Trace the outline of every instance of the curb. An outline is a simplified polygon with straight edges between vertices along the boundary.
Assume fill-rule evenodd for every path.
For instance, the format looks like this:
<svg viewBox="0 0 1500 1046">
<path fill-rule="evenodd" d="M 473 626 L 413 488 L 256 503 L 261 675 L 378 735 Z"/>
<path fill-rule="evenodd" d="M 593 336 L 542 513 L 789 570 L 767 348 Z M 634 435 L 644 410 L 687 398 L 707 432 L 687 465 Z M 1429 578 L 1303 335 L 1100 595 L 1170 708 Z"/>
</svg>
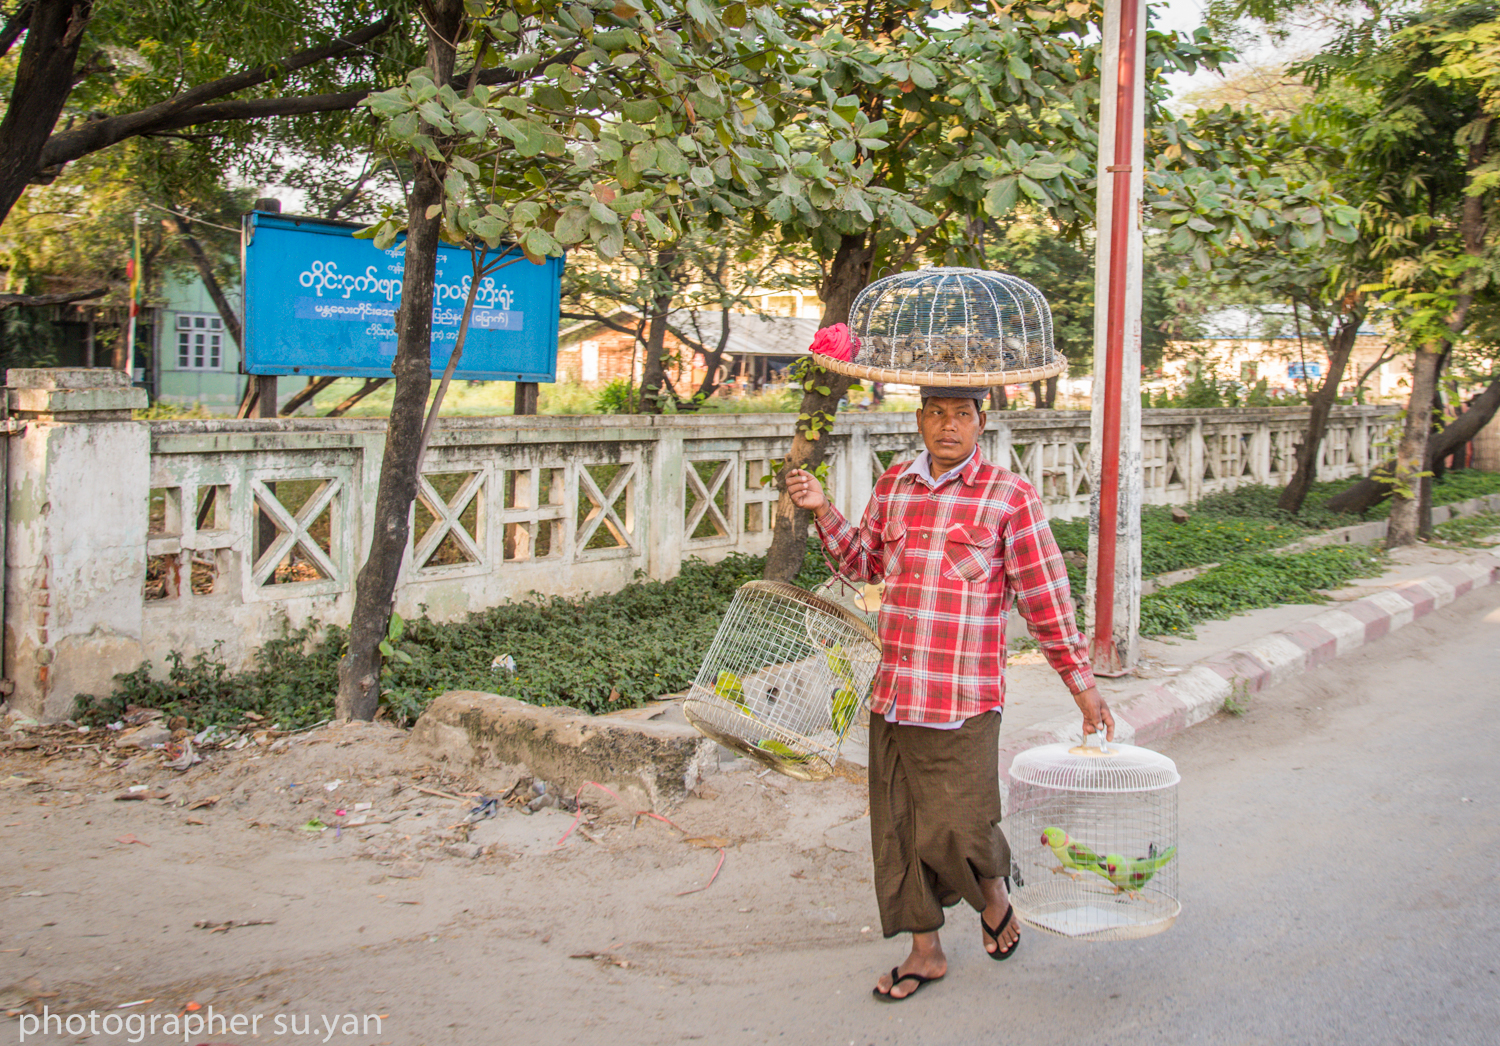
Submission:
<svg viewBox="0 0 1500 1046">
<path fill-rule="evenodd" d="M 1222 709 L 1226 699 L 1254 693 L 1372 643 L 1476 589 L 1500 582 L 1500 560 L 1487 554 L 1470 563 L 1455 565 L 1326 611 L 1286 629 L 1189 666 L 1168 680 L 1153 682 L 1111 701 L 1118 741 L 1137 745 L 1172 735 L 1209 718 Z M 1081 723 L 1075 712 L 1033 725 L 1001 744 L 999 756 L 1003 781 L 1014 758 L 1024 750 L 1047 743 L 1082 743 Z"/>
</svg>

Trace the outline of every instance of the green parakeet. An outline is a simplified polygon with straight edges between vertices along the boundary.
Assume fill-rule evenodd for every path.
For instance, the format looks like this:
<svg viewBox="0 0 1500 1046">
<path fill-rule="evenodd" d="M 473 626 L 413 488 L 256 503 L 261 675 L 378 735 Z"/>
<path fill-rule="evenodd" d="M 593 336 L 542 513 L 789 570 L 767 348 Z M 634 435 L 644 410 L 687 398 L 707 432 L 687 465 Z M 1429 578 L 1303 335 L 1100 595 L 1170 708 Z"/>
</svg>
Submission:
<svg viewBox="0 0 1500 1046">
<path fill-rule="evenodd" d="M 851 663 L 845 654 L 841 643 L 835 643 L 823 650 L 825 658 L 831 670 L 851 690 L 857 689 Z"/>
<path fill-rule="evenodd" d="M 735 673 L 722 669 L 718 674 L 714 688 L 714 695 L 737 706 L 748 715 L 749 710 L 746 702 L 742 680 Z"/>
<path fill-rule="evenodd" d="M 842 738 L 854 721 L 859 705 L 858 693 L 851 687 L 838 689 L 833 695 L 831 709 L 831 720 L 834 731 Z"/>
<path fill-rule="evenodd" d="M 1078 872 L 1091 872 L 1107 878 L 1102 859 L 1087 847 L 1071 838 L 1064 830 L 1054 827 L 1044 828 L 1041 841 L 1051 848 L 1063 867 L 1053 869 L 1054 872 L 1066 874 L 1075 879 L 1079 879 Z"/>
<path fill-rule="evenodd" d="M 1173 846 L 1158 854 L 1153 843 L 1147 857 L 1136 859 L 1128 858 L 1118 854 L 1108 854 L 1104 859 L 1105 875 L 1116 887 L 1117 892 L 1133 894 L 1142 889 L 1158 871 L 1174 858 L 1177 847 Z"/>
<path fill-rule="evenodd" d="M 767 752 L 793 763 L 804 763 L 811 759 L 811 755 L 798 752 L 782 742 L 772 739 L 766 739 L 759 741 L 757 747 Z"/>
</svg>

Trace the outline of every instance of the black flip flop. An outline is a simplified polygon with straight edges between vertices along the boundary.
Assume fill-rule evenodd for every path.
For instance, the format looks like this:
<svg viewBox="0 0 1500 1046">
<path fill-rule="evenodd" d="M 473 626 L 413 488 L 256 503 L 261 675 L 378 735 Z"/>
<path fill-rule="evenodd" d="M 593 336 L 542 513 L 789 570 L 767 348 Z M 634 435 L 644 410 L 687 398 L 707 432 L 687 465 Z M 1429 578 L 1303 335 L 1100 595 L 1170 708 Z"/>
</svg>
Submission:
<svg viewBox="0 0 1500 1046">
<path fill-rule="evenodd" d="M 901 1002 L 912 997 L 926 984 L 937 981 L 942 980 L 943 976 L 929 977 L 914 973 L 900 974 L 899 967 L 893 967 L 891 972 L 892 980 L 892 991 L 897 984 L 907 980 L 915 981 L 917 985 L 912 991 L 902 996 L 895 996 L 888 991 L 883 993 L 878 987 L 871 990 L 877 1000 L 884 1002 Z"/>
<path fill-rule="evenodd" d="M 1007 951 L 999 949 L 1000 935 L 1010 922 L 1013 916 L 1013 906 L 1008 906 L 1007 910 L 997 926 L 992 929 L 985 923 L 982 912 L 980 921 L 983 932 L 997 944 L 997 951 L 991 952 L 986 948 L 986 953 L 992 960 L 1003 961 L 1014 955 L 1019 946 L 1019 936 Z"/>
</svg>

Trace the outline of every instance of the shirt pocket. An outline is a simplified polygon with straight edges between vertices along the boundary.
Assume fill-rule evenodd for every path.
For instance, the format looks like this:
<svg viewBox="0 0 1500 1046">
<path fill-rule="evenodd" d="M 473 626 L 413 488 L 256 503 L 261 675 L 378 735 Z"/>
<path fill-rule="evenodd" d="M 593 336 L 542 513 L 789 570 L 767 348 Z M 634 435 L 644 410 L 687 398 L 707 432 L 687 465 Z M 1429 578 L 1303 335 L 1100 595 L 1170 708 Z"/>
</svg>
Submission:
<svg viewBox="0 0 1500 1046">
<path fill-rule="evenodd" d="M 977 526 L 960 524 L 950 528 L 945 541 L 943 576 L 948 579 L 974 583 L 988 580 L 993 572 L 998 535 L 993 531 Z"/>
<path fill-rule="evenodd" d="M 897 520 L 887 520 L 884 524 L 881 532 L 883 547 L 883 573 L 886 578 L 892 577 L 899 572 L 907 538 L 907 527 L 905 523 Z"/>
</svg>

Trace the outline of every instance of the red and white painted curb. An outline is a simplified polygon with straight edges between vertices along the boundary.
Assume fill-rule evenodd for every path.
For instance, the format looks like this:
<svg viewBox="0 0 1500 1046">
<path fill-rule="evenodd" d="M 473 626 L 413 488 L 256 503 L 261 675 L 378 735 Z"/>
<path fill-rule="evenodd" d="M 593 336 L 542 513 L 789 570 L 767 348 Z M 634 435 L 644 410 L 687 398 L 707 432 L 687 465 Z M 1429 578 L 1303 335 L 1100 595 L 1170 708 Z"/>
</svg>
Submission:
<svg viewBox="0 0 1500 1046">
<path fill-rule="evenodd" d="M 1500 560 L 1485 555 L 1322 612 L 1294 626 L 1194 664 L 1169 679 L 1156 681 L 1110 701 L 1116 724 L 1116 741 L 1143 744 L 1178 732 L 1219 713 L 1227 699 L 1254 693 L 1376 641 L 1476 589 L 1500 582 Z M 1081 724 L 1076 713 L 1039 723 L 1001 742 L 1000 763 L 1003 779 L 1014 756 L 1040 744 L 1081 741 Z"/>
</svg>

